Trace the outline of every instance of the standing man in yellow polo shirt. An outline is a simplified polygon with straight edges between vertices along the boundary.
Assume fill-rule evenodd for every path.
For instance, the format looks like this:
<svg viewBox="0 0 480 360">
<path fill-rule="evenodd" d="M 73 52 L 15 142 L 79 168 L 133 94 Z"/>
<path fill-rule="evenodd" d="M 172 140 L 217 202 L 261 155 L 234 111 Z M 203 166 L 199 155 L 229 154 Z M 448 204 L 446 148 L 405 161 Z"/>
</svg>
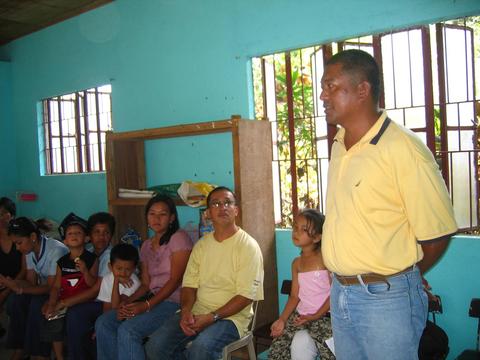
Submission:
<svg viewBox="0 0 480 360">
<path fill-rule="evenodd" d="M 217 187 L 207 196 L 207 211 L 214 227 L 214 232 L 206 235 L 194 246 L 183 279 L 181 295 L 181 313 L 175 315 L 151 336 L 146 345 L 147 358 L 154 359 L 216 360 L 221 358 L 224 346 L 240 338 L 246 332 L 252 313 L 252 301 L 263 300 L 263 260 L 260 248 L 256 240 L 236 225 L 235 220 L 238 213 L 235 196 L 231 190 L 225 187 Z M 185 345 L 190 342 L 192 343 L 185 351 Z"/>
<path fill-rule="evenodd" d="M 367 359 L 411 360 L 417 358 L 419 341 L 425 325 L 427 313 L 427 297 L 422 288 L 422 274 L 434 264 L 446 249 L 450 238 L 457 230 L 448 193 L 432 154 L 416 135 L 388 118 L 386 112 L 379 110 L 378 103 L 381 82 L 379 68 L 372 56 L 362 50 L 347 50 L 334 55 L 327 63 L 322 80 L 322 91 L 320 98 L 324 104 L 327 123 L 340 126 L 333 144 L 329 168 L 326 213 L 322 242 L 322 252 L 326 266 L 334 274 L 331 293 L 331 309 L 336 358 L 340 360 Z"/>
</svg>

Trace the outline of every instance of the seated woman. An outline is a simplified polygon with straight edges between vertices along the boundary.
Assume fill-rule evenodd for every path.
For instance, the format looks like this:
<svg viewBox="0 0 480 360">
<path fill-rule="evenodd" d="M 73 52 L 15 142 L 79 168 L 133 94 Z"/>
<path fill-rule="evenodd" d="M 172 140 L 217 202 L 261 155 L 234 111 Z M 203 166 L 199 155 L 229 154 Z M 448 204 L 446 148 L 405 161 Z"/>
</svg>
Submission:
<svg viewBox="0 0 480 360">
<path fill-rule="evenodd" d="M 25 256 L 19 252 L 8 234 L 8 223 L 16 216 L 16 206 L 13 201 L 6 197 L 1 197 L 0 200 L 0 314 L 2 314 L 7 299 L 11 294 L 11 290 L 3 285 L 3 281 L 8 278 L 20 280 L 24 278 L 26 273 L 25 262 Z M 0 323 L 0 338 L 5 335 L 6 331 Z"/>
<path fill-rule="evenodd" d="M 40 327 L 44 318 L 41 311 L 42 306 L 48 298 L 49 291 L 55 280 L 57 261 L 68 252 L 68 248 L 59 241 L 48 238 L 41 233 L 39 224 L 26 217 L 19 217 L 9 223 L 8 233 L 16 247 L 21 253 L 26 255 L 26 265 L 27 269 L 26 280 L 12 280 L 4 281 L 4 285 L 14 292 L 14 296 L 10 297 L 7 306 L 7 312 L 10 318 L 7 342 L 7 348 L 15 350 L 12 359 L 20 359 L 25 355 L 41 358 L 50 358 L 51 344 L 40 341 Z"/>
<path fill-rule="evenodd" d="M 152 237 L 143 243 L 140 253 L 141 277 L 142 286 L 129 298 L 128 303 L 122 304 L 116 309 L 107 312 L 98 318 L 95 326 L 97 342 L 97 354 L 99 359 L 145 359 L 143 340 L 161 326 L 165 320 L 174 314 L 179 308 L 181 282 L 193 245 L 187 233 L 179 229 L 179 222 L 175 204 L 169 197 L 158 195 L 151 199 L 147 204 L 145 213 L 148 226 L 154 233 Z M 152 298 L 148 296 L 143 300 L 149 291 L 154 294 Z"/>
</svg>

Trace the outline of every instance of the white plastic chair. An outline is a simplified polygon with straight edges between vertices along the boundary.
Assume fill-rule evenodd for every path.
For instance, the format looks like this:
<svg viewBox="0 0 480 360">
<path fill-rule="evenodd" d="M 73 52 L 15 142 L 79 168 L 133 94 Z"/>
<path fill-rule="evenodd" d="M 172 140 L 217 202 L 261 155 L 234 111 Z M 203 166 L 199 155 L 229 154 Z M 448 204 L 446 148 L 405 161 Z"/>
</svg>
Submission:
<svg viewBox="0 0 480 360">
<path fill-rule="evenodd" d="M 231 360 L 231 353 L 235 351 L 244 347 L 247 347 L 249 356 L 249 360 L 257 360 L 256 356 L 253 339 L 253 330 L 255 329 L 258 301 L 254 301 L 253 306 L 253 316 L 249 325 L 248 330 L 244 336 L 237 340 L 225 346 L 223 350 L 223 355 L 222 360 Z"/>
</svg>

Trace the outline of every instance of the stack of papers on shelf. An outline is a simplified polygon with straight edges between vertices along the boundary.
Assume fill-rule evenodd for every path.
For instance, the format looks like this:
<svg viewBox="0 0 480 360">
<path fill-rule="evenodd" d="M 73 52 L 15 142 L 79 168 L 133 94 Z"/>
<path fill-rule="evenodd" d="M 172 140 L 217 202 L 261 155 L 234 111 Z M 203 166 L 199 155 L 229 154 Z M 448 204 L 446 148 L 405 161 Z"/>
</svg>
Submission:
<svg viewBox="0 0 480 360">
<path fill-rule="evenodd" d="M 131 189 L 119 188 L 118 198 L 150 198 L 154 196 L 156 192 L 152 191 L 144 190 Z"/>
</svg>

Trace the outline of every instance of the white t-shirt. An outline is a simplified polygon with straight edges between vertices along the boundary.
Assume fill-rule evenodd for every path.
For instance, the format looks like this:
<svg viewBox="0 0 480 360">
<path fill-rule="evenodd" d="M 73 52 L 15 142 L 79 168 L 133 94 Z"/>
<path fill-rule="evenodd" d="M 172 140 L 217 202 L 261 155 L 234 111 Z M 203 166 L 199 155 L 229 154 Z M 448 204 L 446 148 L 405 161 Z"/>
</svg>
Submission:
<svg viewBox="0 0 480 360">
<path fill-rule="evenodd" d="M 104 302 L 109 303 L 111 302 L 111 298 L 114 279 L 113 273 L 110 272 L 102 278 L 101 288 L 97 297 L 97 300 Z M 140 281 L 136 274 L 132 274 L 130 278 L 133 282 L 132 286 L 130 288 L 124 287 L 121 283 L 119 286 L 119 291 L 120 295 L 124 295 L 129 296 L 133 294 L 141 285 Z"/>
</svg>

